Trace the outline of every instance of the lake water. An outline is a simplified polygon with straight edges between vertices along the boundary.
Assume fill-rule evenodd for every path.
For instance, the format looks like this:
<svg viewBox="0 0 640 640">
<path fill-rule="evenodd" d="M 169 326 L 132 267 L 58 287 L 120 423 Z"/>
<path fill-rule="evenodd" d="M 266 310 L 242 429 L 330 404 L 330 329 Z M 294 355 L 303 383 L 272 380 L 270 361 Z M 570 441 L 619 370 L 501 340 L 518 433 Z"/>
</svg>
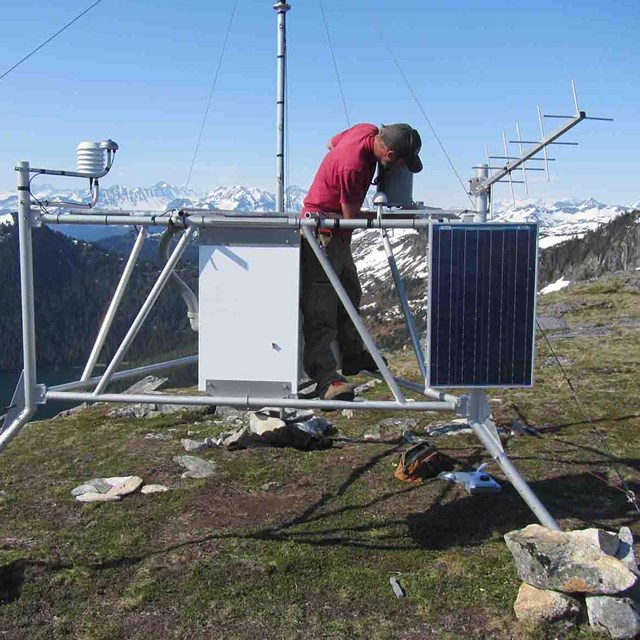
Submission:
<svg viewBox="0 0 640 640">
<path fill-rule="evenodd" d="M 38 383 L 42 383 L 48 386 L 64 383 L 79 379 L 83 370 L 80 366 L 70 368 L 55 370 L 38 369 Z M 20 371 L 14 370 L 0 370 L 0 416 L 4 413 L 6 408 L 10 403 L 17 383 L 20 375 Z M 38 406 L 38 410 L 33 419 L 38 420 L 52 417 L 61 411 L 77 404 L 59 403 L 56 402 Z"/>
<path fill-rule="evenodd" d="M 56 370 L 38 369 L 37 377 L 40 384 L 44 384 L 48 387 L 77 380 L 82 376 L 83 367 L 77 366 Z M 166 386 L 173 387 L 193 386 L 197 384 L 197 365 L 194 364 L 164 371 L 158 375 L 170 378 Z M 0 415 L 5 414 L 5 407 L 9 406 L 20 374 L 19 370 L 0 370 Z M 34 420 L 50 418 L 58 413 L 80 403 L 55 403 L 51 402 L 44 405 L 39 405 Z M 93 375 L 98 375 L 104 371 L 104 364 L 98 364 Z M 126 361 L 127 367 L 140 366 Z M 132 378 L 126 385 L 132 384 L 139 378 Z"/>
</svg>

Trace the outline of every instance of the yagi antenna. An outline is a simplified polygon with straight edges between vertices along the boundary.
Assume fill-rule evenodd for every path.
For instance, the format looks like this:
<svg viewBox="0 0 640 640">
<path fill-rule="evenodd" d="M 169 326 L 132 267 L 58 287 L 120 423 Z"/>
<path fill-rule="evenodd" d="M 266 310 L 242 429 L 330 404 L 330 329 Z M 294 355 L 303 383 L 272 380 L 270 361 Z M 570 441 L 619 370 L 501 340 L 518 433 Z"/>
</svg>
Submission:
<svg viewBox="0 0 640 640">
<path fill-rule="evenodd" d="M 556 160 L 548 157 L 546 146 L 553 144 L 577 147 L 578 143 L 557 140 L 578 124 L 584 120 L 612 121 L 612 118 L 587 116 L 585 111 L 580 110 L 575 83 L 572 78 L 571 85 L 575 110 L 575 114 L 571 115 L 543 114 L 541 108 L 537 106 L 537 111 L 540 134 L 540 140 L 528 140 L 523 138 L 519 123 L 516 123 L 516 140 L 508 140 L 504 131 L 502 132 L 504 155 L 490 155 L 486 146 L 487 165 L 473 167 L 479 171 L 478 175 L 470 181 L 471 189 L 471 194 L 480 199 L 479 215 L 487 215 L 482 204 L 484 196 L 489 196 L 492 185 L 501 182 L 509 182 L 512 198 L 515 204 L 514 184 L 524 184 L 526 193 L 529 194 L 527 176 L 526 171 L 545 171 L 547 180 L 550 181 L 549 162 Z M 543 118 L 564 119 L 568 121 L 550 134 L 545 135 Z M 518 144 L 520 156 L 511 155 L 508 144 Z M 522 171 L 522 180 L 514 180 L 511 174 L 518 168 Z M 544 167 L 535 167 L 527 166 L 526 162 L 544 162 Z M 506 163 L 501 166 L 491 166 L 491 160 L 502 160 Z M 526 150 L 523 145 L 532 145 Z"/>
</svg>

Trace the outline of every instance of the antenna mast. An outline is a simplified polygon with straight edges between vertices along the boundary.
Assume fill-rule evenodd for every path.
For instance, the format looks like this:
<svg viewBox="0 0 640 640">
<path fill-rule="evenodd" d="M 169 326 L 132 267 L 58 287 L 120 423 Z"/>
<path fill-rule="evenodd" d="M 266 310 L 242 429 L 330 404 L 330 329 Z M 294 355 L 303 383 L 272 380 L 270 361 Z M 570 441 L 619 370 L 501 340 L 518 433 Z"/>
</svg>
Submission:
<svg viewBox="0 0 640 640">
<path fill-rule="evenodd" d="M 274 4 L 273 8 L 277 13 L 277 96 L 276 100 L 277 124 L 277 174 L 276 197 L 276 212 L 284 212 L 284 144 L 285 126 L 284 122 L 285 108 L 285 93 L 286 43 L 286 12 L 291 8 L 290 4 L 281 1 Z"/>
</svg>

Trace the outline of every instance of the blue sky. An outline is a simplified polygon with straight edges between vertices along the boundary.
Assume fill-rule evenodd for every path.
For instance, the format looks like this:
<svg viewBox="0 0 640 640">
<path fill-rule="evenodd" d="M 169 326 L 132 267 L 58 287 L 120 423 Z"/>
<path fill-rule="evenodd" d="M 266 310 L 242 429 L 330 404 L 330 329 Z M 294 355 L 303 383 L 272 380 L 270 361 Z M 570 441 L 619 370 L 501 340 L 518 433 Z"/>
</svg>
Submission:
<svg viewBox="0 0 640 640">
<path fill-rule="evenodd" d="M 422 132 L 424 171 L 415 179 L 414 196 L 436 206 L 464 206 L 468 201 L 398 71 L 384 42 L 392 49 L 463 180 L 470 178 L 473 164 L 483 161 L 485 143 L 493 153 L 502 153 L 501 129 L 513 139 L 517 120 L 527 138 L 537 135 L 536 104 L 546 113 L 570 113 L 574 110 L 569 78 L 575 78 L 581 107 L 589 115 L 614 117 L 614 123 L 583 122 L 567 137 L 581 146 L 553 148 L 552 182 L 531 185 L 531 197 L 592 197 L 617 205 L 640 201 L 638 182 L 640 138 L 638 119 L 640 51 L 637 35 L 640 7 L 638 0 L 585 0 L 579 3 L 539 0 L 535 3 L 407 0 L 399 4 L 375 0 L 323 1 L 352 123 L 408 121 Z M 184 185 L 234 0 L 106 0 L 0 82 L 0 191 L 15 188 L 14 161 L 29 160 L 33 165 L 73 169 L 78 141 L 111 137 L 122 147 L 111 173 L 102 183 L 149 186 L 161 180 Z M 225 184 L 245 184 L 275 190 L 275 16 L 269 0 L 240 0 L 190 185 L 199 191 Z M 288 182 L 308 188 L 330 135 L 347 126 L 317 0 L 294 1 L 287 16 L 289 41 Z M 3 8 L 3 46 L 0 52 L 0 74 L 90 4 L 89 0 L 66 0 L 48 4 L 26 0 Z M 497 187 L 495 199 L 510 198 L 507 185 Z M 65 180 L 65 187 L 83 187 L 75 181 Z M 546 120 L 547 131 L 560 121 Z"/>
</svg>

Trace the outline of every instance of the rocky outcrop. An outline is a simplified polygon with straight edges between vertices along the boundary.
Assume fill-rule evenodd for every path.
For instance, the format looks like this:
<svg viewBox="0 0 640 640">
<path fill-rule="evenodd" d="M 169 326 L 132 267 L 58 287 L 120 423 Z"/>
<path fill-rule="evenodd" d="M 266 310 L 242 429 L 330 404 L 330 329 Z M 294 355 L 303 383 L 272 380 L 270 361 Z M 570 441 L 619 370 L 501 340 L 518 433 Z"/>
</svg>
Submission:
<svg viewBox="0 0 640 640">
<path fill-rule="evenodd" d="M 515 559 L 519 577 L 525 582 L 541 589 L 550 589 L 567 593 L 580 593 L 600 595 L 607 595 L 620 593 L 630 588 L 635 584 L 637 576 L 620 561 L 607 553 L 598 543 L 600 540 L 607 550 L 611 549 L 611 543 L 607 536 L 584 531 L 568 533 L 547 529 L 539 525 L 530 525 L 524 529 L 506 534 L 505 538 L 507 545 Z"/>
<path fill-rule="evenodd" d="M 594 630 L 606 633 L 615 640 L 631 639 L 640 636 L 640 576 L 633 548 L 633 537 L 628 527 L 623 527 L 618 534 L 597 529 L 589 529 L 570 532 L 553 531 L 538 525 L 531 525 L 505 535 L 506 542 L 515 559 L 518 573 L 523 582 L 514 605 L 514 611 L 517 619 L 538 622 L 552 622 L 563 620 L 570 624 L 574 624 L 585 606 L 590 624 Z"/>
<path fill-rule="evenodd" d="M 522 582 L 514 607 L 514 611 L 517 619 L 522 620 L 553 622 L 560 620 L 568 620 L 575 621 L 581 612 L 582 606 L 579 600 L 569 595 L 549 590 L 537 588 Z"/>
</svg>

